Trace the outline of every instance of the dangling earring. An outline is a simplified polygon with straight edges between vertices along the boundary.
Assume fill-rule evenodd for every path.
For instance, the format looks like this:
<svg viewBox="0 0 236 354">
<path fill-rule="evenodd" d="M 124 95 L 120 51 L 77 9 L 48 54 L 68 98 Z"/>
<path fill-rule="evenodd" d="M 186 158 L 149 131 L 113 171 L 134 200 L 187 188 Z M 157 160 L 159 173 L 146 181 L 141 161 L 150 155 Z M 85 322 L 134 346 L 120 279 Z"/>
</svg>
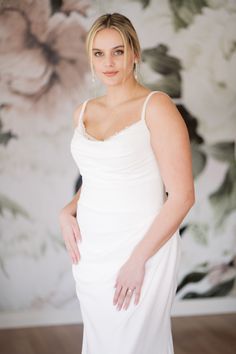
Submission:
<svg viewBox="0 0 236 354">
<path fill-rule="evenodd" d="M 137 81 L 138 81 L 138 77 L 137 68 L 137 63 L 135 60 L 134 65 L 134 76 Z"/>
<path fill-rule="evenodd" d="M 91 70 L 92 79 L 91 77 L 92 84 L 92 88 L 94 97 L 97 97 L 97 90 L 96 79 L 95 75 L 94 70 Z"/>
<path fill-rule="evenodd" d="M 92 83 L 95 83 L 96 79 L 95 81 L 95 76 L 93 71 L 92 74 Z"/>
</svg>

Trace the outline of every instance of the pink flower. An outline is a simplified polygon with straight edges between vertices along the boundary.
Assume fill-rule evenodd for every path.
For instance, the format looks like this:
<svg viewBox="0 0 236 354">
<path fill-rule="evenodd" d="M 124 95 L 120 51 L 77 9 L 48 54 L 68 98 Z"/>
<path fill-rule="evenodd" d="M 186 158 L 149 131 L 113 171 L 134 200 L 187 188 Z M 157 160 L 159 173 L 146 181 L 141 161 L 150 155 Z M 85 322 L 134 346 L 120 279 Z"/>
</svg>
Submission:
<svg viewBox="0 0 236 354">
<path fill-rule="evenodd" d="M 88 62 L 84 44 L 86 31 L 81 24 L 81 16 L 85 16 L 88 5 L 87 2 L 64 1 L 61 11 L 51 14 L 51 9 L 48 1 L 35 0 L 28 2 L 10 1 L 1 6 L 0 15 L 0 69 L 1 73 L 0 88 L 2 93 L 0 102 L 1 106 L 29 109 L 49 117 L 54 116 L 56 112 L 55 107 L 61 104 L 78 100 L 79 90 L 84 81 L 85 75 L 88 70 Z"/>
</svg>

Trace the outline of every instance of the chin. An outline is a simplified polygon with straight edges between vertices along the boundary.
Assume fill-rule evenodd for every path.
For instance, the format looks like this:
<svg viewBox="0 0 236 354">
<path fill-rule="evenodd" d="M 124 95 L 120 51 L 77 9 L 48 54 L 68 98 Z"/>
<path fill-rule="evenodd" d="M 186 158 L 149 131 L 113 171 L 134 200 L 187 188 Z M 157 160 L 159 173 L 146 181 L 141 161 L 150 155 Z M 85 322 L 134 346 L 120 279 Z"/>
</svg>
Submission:
<svg viewBox="0 0 236 354">
<path fill-rule="evenodd" d="M 120 79 L 113 79 L 113 80 L 109 78 L 105 79 L 103 78 L 101 81 L 104 85 L 109 86 L 115 86 L 120 85 L 122 84 L 122 80 Z"/>
</svg>

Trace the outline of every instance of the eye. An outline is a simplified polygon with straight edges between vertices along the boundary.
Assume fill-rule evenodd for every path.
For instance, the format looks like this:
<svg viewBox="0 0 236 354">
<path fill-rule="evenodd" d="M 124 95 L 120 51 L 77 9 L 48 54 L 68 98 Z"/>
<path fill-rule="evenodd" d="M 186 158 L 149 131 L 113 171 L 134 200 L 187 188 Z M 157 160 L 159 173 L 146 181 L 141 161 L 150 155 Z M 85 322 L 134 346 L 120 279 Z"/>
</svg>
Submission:
<svg viewBox="0 0 236 354">
<path fill-rule="evenodd" d="M 102 52 L 98 51 L 94 53 L 94 56 L 98 56 L 97 57 L 101 56 Z"/>
<path fill-rule="evenodd" d="M 115 55 L 121 55 L 125 52 L 124 51 L 120 49 L 121 50 L 116 50 L 115 53 Z"/>
</svg>

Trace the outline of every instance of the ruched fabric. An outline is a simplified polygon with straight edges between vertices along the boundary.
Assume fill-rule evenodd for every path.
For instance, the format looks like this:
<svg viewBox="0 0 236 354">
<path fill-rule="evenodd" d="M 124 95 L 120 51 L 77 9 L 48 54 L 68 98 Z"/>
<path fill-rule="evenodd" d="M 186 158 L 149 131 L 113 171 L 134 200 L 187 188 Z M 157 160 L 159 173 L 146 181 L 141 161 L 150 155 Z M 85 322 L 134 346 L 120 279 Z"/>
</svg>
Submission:
<svg viewBox="0 0 236 354">
<path fill-rule="evenodd" d="M 79 263 L 71 265 L 84 326 L 82 354 L 174 354 L 173 346 L 170 315 L 177 285 L 177 276 L 179 267 L 181 251 L 181 240 L 178 229 L 168 240 L 145 264 L 145 274 L 139 303 L 134 305 L 134 295 L 127 310 L 122 309 L 118 312 L 113 304 L 115 290 L 114 286 L 119 270 L 128 259 L 134 248 L 145 235 L 166 199 L 166 195 L 158 164 L 150 143 L 150 133 L 145 121 L 145 112 L 149 97 L 157 91 L 151 91 L 144 101 L 140 119 L 108 138 L 102 141 L 96 139 L 87 133 L 83 121 L 83 114 L 88 100 L 84 101 L 78 121 L 78 126 L 75 128 L 71 142 L 71 152 L 82 176 L 81 194 L 77 206 L 77 218 L 82 240 L 78 245 L 81 257 Z"/>
</svg>

